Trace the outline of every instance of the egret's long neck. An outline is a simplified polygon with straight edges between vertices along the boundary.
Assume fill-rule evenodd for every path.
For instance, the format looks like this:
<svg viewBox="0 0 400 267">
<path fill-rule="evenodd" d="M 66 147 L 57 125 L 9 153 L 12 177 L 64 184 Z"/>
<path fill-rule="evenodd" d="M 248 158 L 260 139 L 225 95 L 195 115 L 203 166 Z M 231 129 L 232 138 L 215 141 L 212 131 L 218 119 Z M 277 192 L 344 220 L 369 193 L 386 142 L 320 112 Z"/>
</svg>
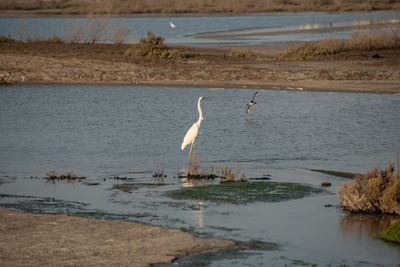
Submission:
<svg viewBox="0 0 400 267">
<path fill-rule="evenodd" d="M 197 124 L 198 124 L 200 125 L 202 120 L 203 120 L 201 105 L 200 106 L 201 99 L 199 99 L 198 102 L 198 106 L 199 118 L 197 122 Z"/>
</svg>

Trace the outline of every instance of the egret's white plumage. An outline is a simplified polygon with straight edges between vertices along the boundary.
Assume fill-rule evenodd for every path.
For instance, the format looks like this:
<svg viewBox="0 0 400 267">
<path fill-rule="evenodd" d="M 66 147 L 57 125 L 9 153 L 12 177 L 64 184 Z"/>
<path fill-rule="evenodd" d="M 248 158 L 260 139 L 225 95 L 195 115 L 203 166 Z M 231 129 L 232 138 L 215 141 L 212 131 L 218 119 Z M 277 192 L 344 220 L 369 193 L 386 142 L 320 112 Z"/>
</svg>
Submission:
<svg viewBox="0 0 400 267">
<path fill-rule="evenodd" d="M 171 28 L 176 28 L 176 24 L 175 26 L 174 24 L 171 20 L 170 25 Z"/>
<path fill-rule="evenodd" d="M 190 156 L 189 165 L 191 161 L 191 156 L 192 146 L 194 149 L 194 159 L 195 157 L 195 141 L 198 135 L 200 126 L 203 119 L 201 106 L 200 104 L 202 99 L 207 99 L 207 97 L 202 97 L 201 95 L 198 100 L 198 109 L 199 117 L 198 121 L 193 124 L 187 132 L 183 139 L 183 141 L 181 145 L 181 150 L 183 150 L 187 145 L 191 144 L 190 152 L 189 153 Z"/>
</svg>

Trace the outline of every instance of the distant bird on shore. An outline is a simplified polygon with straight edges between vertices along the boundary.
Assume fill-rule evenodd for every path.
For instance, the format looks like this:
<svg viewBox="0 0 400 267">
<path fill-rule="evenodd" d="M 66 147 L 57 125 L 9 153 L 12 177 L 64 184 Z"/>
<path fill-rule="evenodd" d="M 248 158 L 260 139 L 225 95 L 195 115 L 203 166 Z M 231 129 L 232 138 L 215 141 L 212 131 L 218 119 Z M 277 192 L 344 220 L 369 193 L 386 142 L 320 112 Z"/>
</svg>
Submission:
<svg viewBox="0 0 400 267">
<path fill-rule="evenodd" d="M 255 92 L 251 100 L 247 105 L 246 115 L 248 113 L 249 113 L 250 110 L 252 106 L 254 106 L 256 104 L 255 100 L 258 94 L 258 92 Z"/>
<path fill-rule="evenodd" d="M 174 24 L 171 20 L 170 22 L 170 27 L 172 28 L 176 28 L 176 24 L 175 26 Z"/>
<path fill-rule="evenodd" d="M 181 145 L 181 150 L 185 150 L 183 149 L 189 144 L 191 144 L 190 151 L 188 157 L 188 161 L 190 166 L 191 165 L 191 161 L 192 149 L 193 147 L 194 155 L 194 161 L 195 159 L 195 141 L 198 135 L 200 126 L 203 119 L 201 106 L 200 105 L 201 100 L 203 99 L 207 99 L 207 97 L 202 97 L 201 95 L 198 100 L 198 109 L 199 117 L 198 121 L 193 124 L 184 137 L 183 141 Z"/>
</svg>

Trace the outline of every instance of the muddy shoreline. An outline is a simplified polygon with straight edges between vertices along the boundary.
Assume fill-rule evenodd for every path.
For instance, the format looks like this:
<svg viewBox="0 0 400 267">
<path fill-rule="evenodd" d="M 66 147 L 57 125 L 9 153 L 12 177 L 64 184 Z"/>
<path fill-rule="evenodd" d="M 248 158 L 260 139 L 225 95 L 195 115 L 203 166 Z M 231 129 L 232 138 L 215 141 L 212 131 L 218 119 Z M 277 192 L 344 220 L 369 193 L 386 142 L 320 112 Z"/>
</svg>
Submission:
<svg viewBox="0 0 400 267">
<path fill-rule="evenodd" d="M 225 248 L 235 245 L 234 241 L 197 238 L 182 231 L 147 225 L 139 223 L 85 218 L 65 215 L 43 214 L 34 214 L 22 213 L 0 208 L 0 265 L 7 266 L 61 266 L 146 266 L 171 263 L 174 259 L 185 255 L 190 252 L 194 252 L 218 248 Z"/>
<path fill-rule="evenodd" d="M 313 61 L 280 61 L 273 59 L 277 54 L 287 48 L 262 46 L 256 47 L 238 47 L 235 49 L 250 50 L 255 56 L 250 58 L 229 57 L 230 47 L 175 47 L 185 54 L 184 58 L 173 60 L 161 60 L 151 61 L 133 58 L 123 55 L 130 45 L 126 44 L 119 45 L 107 44 L 71 44 L 44 42 L 22 43 L 14 43 L 0 43 L 0 83 L 5 84 L 39 83 L 84 84 L 137 84 L 218 87 L 251 88 L 262 88 L 292 90 L 322 90 L 346 92 L 361 92 L 400 93 L 400 49 L 379 51 L 361 54 L 354 54 L 350 53 Z"/>
</svg>

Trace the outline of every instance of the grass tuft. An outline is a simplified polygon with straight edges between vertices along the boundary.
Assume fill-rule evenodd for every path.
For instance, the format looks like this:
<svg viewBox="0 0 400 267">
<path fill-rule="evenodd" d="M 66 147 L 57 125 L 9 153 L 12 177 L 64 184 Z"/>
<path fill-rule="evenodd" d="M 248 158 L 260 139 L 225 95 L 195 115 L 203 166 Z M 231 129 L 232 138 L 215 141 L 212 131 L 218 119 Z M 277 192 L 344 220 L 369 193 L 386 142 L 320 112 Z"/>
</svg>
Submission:
<svg viewBox="0 0 400 267">
<path fill-rule="evenodd" d="M 381 232 L 378 237 L 383 240 L 386 241 L 400 244 L 400 220 L 398 220 L 393 222 L 392 222 L 389 227 Z"/>
</svg>

